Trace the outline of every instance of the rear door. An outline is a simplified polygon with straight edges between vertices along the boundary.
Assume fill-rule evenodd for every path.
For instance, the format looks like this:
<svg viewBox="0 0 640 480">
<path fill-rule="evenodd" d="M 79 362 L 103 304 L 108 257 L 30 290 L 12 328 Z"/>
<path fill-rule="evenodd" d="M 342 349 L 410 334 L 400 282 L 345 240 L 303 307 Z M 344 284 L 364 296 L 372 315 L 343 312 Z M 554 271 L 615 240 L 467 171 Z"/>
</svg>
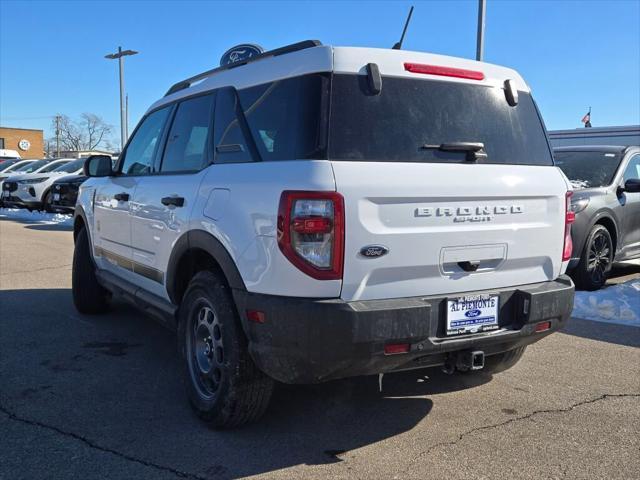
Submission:
<svg viewBox="0 0 640 480">
<path fill-rule="evenodd" d="M 166 122 L 170 112 L 170 106 L 149 114 L 136 129 L 122 156 L 119 166 L 119 174 L 106 178 L 96 186 L 94 204 L 94 253 L 101 267 L 110 270 L 123 277 L 130 278 L 133 274 L 131 235 L 131 220 L 130 215 L 131 203 L 139 181 L 151 174 Z"/>
<path fill-rule="evenodd" d="M 158 295 L 166 297 L 165 278 L 170 255 L 175 242 L 187 229 L 190 216 L 204 173 L 203 169 L 211 162 L 210 133 L 212 124 L 214 97 L 213 93 L 187 99 L 177 104 L 173 120 L 167 136 L 163 154 L 158 156 L 159 160 L 156 174 L 140 178 L 131 204 L 132 248 L 132 257 L 134 270 L 140 277 L 138 283 L 146 289 Z"/>
<path fill-rule="evenodd" d="M 333 78 L 329 149 L 338 191 L 344 196 L 346 221 L 344 277 L 341 297 L 349 300 L 387 298 L 466 292 L 514 286 L 555 279 L 562 271 L 567 186 L 562 175 L 553 164 L 544 129 L 532 99 L 527 92 L 519 92 L 518 104 L 510 107 L 502 88 L 451 81 L 383 77 L 381 93 L 372 95 L 356 75 L 338 74 Z M 371 245 L 382 245 L 389 252 L 382 256 L 372 257 L 362 254 Z M 482 143 L 482 150 L 475 155 L 467 143 Z"/>
</svg>

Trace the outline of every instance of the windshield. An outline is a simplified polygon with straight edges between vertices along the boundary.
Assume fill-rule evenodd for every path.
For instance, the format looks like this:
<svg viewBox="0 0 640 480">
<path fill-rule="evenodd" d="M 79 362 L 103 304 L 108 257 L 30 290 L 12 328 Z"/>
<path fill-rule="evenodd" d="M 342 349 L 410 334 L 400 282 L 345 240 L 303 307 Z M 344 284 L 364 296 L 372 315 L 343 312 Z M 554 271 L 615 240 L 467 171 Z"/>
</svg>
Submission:
<svg viewBox="0 0 640 480">
<path fill-rule="evenodd" d="M 86 159 L 81 159 L 75 160 L 58 167 L 53 170 L 55 172 L 59 172 L 72 173 L 82 168 L 84 163 Z"/>
<path fill-rule="evenodd" d="M 17 163 L 20 160 L 14 160 L 6 160 L 1 162 L 0 165 L 0 172 L 11 169 L 10 168 L 10 167 Z"/>
<path fill-rule="evenodd" d="M 46 166 L 39 171 L 39 173 L 45 173 L 56 170 L 58 168 L 68 163 L 68 161 L 63 161 L 65 162 L 59 161 L 53 161 L 55 162 L 50 162 L 50 164 Z"/>
<path fill-rule="evenodd" d="M 621 159 L 621 155 L 617 153 L 609 153 L 594 151 L 555 151 L 554 156 L 556 165 L 560 167 L 572 184 L 573 188 L 578 189 L 603 187 L 608 185 L 612 182 Z"/>
<path fill-rule="evenodd" d="M 19 168 L 18 171 L 25 173 L 31 173 L 40 168 L 46 165 L 49 162 L 46 160 L 36 160 L 38 161 L 34 161 L 29 164 Z"/>
<path fill-rule="evenodd" d="M 33 162 L 34 161 L 30 161 L 30 162 L 18 164 L 12 167 L 7 171 L 23 172 L 29 168 L 29 167 Z"/>
<path fill-rule="evenodd" d="M 525 92 L 519 92 L 519 103 L 514 108 L 508 105 L 503 89 L 457 82 L 387 77 L 383 77 L 381 94 L 375 95 L 369 93 L 364 76 L 335 74 L 332 83 L 328 155 L 330 159 L 396 162 L 466 162 L 467 152 L 458 150 L 442 151 L 441 144 L 462 142 L 483 143 L 488 158 L 479 161 L 486 163 L 532 165 L 552 165 L 553 161 L 542 124 L 531 96 Z"/>
</svg>

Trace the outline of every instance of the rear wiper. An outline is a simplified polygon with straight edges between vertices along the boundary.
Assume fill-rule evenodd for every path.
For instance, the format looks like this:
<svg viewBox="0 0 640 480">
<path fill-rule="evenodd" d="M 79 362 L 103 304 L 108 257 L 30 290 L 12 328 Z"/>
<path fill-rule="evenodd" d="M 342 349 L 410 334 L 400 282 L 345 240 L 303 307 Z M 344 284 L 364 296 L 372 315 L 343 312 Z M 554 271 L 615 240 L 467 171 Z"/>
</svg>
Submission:
<svg viewBox="0 0 640 480">
<path fill-rule="evenodd" d="M 454 142 L 450 143 L 443 143 L 438 145 L 426 144 L 422 145 L 421 149 L 436 149 L 441 151 L 462 152 L 466 152 L 466 161 L 472 161 L 483 160 L 487 158 L 487 154 L 484 148 L 484 143 L 480 142 Z"/>
</svg>

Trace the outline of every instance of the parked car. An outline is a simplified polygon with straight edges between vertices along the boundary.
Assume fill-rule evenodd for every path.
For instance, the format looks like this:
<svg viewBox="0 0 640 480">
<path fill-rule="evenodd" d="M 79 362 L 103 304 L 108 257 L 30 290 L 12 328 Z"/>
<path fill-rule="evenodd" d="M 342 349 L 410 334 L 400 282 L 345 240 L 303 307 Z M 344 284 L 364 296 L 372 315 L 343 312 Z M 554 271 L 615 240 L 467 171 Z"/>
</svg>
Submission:
<svg viewBox="0 0 640 480">
<path fill-rule="evenodd" d="M 20 159 L 21 158 L 18 152 L 14 150 L 4 149 L 0 149 L 0 162 L 6 160 Z"/>
<path fill-rule="evenodd" d="M 567 146 L 554 149 L 555 162 L 570 180 L 575 190 L 572 199 L 572 210 L 575 214 L 575 222 L 572 227 L 573 255 L 568 268 L 578 287 L 588 290 L 597 290 L 604 285 L 612 265 L 615 262 L 640 258 L 640 146 Z"/>
<path fill-rule="evenodd" d="M 176 84 L 148 110 L 132 134 L 114 171 L 109 156 L 93 156 L 84 167 L 90 178 L 81 185 L 74 219 L 73 300 L 78 311 L 87 314 L 106 311 L 112 294 L 123 297 L 178 331 L 178 345 L 189 401 L 201 418 L 220 428 L 256 420 L 265 411 L 275 382 L 314 383 L 339 378 L 442 365 L 446 372 L 483 370 L 496 373 L 515 365 L 528 345 L 563 327 L 572 310 L 574 285 L 564 273 L 570 256 L 570 184 L 554 165 L 545 130 L 527 84 L 515 70 L 465 59 L 398 50 L 332 47 L 306 41 L 228 64 Z"/>
<path fill-rule="evenodd" d="M 9 160 L 6 162 L 11 162 L 6 168 L 2 168 L 2 165 L 0 165 L 0 206 L 3 206 L 2 199 L 2 187 L 4 180 L 10 177 L 15 175 L 20 174 L 29 169 L 30 167 L 36 160 Z"/>
<path fill-rule="evenodd" d="M 59 159 L 60 165 L 50 171 L 18 175 L 13 175 L 5 180 L 2 185 L 2 199 L 3 205 L 8 207 L 25 208 L 32 210 L 44 209 L 46 205 L 50 204 L 52 193 L 50 187 L 56 179 L 63 175 L 81 173 L 84 162 L 84 159 Z"/>
<path fill-rule="evenodd" d="M 51 203 L 48 209 L 51 211 L 61 213 L 72 213 L 74 212 L 80 185 L 89 177 L 83 174 L 78 175 L 73 175 L 65 176 L 54 181 L 52 188 L 53 195 L 51 197 Z"/>
<path fill-rule="evenodd" d="M 0 160 L 0 173 L 8 169 L 12 166 L 21 161 L 20 159 L 6 159 L 4 160 Z"/>
</svg>

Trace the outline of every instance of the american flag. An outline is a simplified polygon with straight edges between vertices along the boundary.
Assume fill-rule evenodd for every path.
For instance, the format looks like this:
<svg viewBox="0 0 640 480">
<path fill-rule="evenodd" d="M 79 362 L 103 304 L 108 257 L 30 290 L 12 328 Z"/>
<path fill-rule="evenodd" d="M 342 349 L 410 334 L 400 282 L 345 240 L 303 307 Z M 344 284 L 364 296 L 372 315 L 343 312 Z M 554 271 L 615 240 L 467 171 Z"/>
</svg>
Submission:
<svg viewBox="0 0 640 480">
<path fill-rule="evenodd" d="M 582 123 L 584 123 L 586 128 L 592 127 L 591 126 L 590 118 L 591 114 L 591 109 L 589 109 L 589 111 L 585 114 L 581 120 Z"/>
</svg>

